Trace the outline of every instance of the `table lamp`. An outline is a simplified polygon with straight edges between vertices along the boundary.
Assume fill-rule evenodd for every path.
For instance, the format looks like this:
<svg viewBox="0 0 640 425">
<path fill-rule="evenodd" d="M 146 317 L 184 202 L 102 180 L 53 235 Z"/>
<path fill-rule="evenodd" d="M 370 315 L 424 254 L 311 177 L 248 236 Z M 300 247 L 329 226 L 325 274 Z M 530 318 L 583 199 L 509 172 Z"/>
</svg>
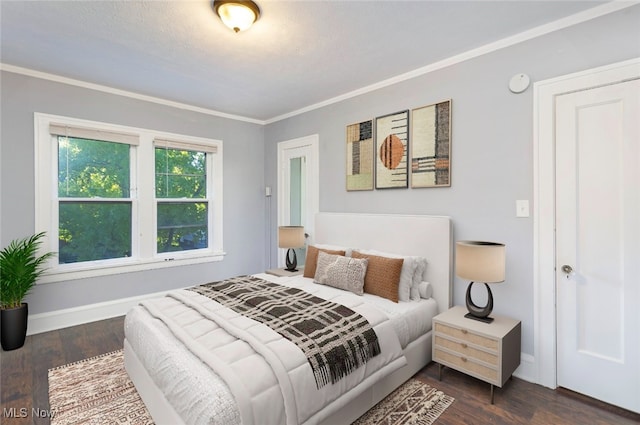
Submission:
<svg viewBox="0 0 640 425">
<path fill-rule="evenodd" d="M 505 245 L 500 243 L 479 241 L 458 241 L 456 244 L 456 274 L 457 276 L 471 281 L 467 289 L 465 298 L 468 312 L 465 317 L 487 323 L 491 323 L 494 320 L 488 316 L 492 312 L 493 306 L 493 297 L 488 283 L 496 283 L 505 281 Z M 483 307 L 478 306 L 471 300 L 471 288 L 475 282 L 484 282 L 488 295 L 487 304 Z"/>
<path fill-rule="evenodd" d="M 293 272 L 297 271 L 297 257 L 294 248 L 299 248 L 304 246 L 305 242 L 304 226 L 279 226 L 278 231 L 278 244 L 279 248 L 288 248 L 286 256 L 286 271 Z"/>
</svg>

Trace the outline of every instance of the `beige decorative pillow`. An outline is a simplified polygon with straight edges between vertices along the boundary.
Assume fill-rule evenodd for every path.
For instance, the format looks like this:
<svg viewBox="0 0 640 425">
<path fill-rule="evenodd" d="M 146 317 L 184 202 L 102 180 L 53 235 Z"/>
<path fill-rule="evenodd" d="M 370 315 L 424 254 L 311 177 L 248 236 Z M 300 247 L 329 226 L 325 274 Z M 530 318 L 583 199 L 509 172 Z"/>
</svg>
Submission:
<svg viewBox="0 0 640 425">
<path fill-rule="evenodd" d="M 306 256 L 303 274 L 304 277 L 314 278 L 316 271 L 316 265 L 319 251 L 325 252 L 329 254 L 345 256 L 345 250 L 338 250 L 320 249 L 311 245 L 307 247 L 307 251 Z"/>
<path fill-rule="evenodd" d="M 318 255 L 316 273 L 314 278 L 314 282 L 334 287 L 352 292 L 358 295 L 362 295 L 364 287 L 364 280 L 367 269 L 368 259 L 358 259 L 337 255 L 330 254 L 320 251 Z"/>
<path fill-rule="evenodd" d="M 402 266 L 405 259 L 399 258 L 389 258 L 375 255 L 363 254 L 357 251 L 353 251 L 352 258 L 365 258 L 369 260 L 364 285 L 364 292 L 383 297 L 395 302 L 399 302 L 399 295 L 398 291 Z"/>
</svg>

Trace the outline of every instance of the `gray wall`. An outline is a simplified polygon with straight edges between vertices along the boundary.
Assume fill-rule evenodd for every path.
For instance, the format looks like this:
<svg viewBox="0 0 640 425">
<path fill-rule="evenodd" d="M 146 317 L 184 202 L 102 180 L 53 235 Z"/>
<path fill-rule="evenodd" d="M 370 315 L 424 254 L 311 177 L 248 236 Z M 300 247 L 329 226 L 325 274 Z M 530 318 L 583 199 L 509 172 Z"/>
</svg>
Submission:
<svg viewBox="0 0 640 425">
<path fill-rule="evenodd" d="M 27 298 L 31 313 L 39 313 L 161 291 L 210 281 L 236 275 L 262 271 L 265 265 L 264 196 L 264 126 L 184 110 L 87 89 L 6 72 L 1 72 L 1 142 L 0 245 L 5 246 L 13 239 L 27 236 L 34 232 L 34 112 L 46 113 L 175 133 L 223 140 L 224 158 L 224 250 L 228 253 L 223 261 L 219 262 L 38 285 Z"/>
<path fill-rule="evenodd" d="M 262 127 L 258 125 L 212 116 L 6 72 L 1 72 L 0 113 L 0 246 L 34 232 L 34 155 L 33 112 L 39 112 L 224 140 L 224 248 L 228 255 L 221 262 L 38 285 L 27 299 L 33 314 L 171 289 L 245 273 L 255 273 L 277 264 L 276 223 L 276 143 L 312 134 L 320 134 L 320 211 L 437 214 L 453 217 L 455 239 L 481 239 L 501 241 L 507 244 L 507 281 L 493 287 L 496 312 L 523 320 L 523 352 L 533 354 L 533 309 L 532 296 L 533 218 L 515 218 L 515 199 L 533 199 L 532 119 L 533 115 L 533 93 L 531 88 L 519 95 L 511 94 L 506 87 L 510 76 L 523 71 L 536 81 L 640 56 L 640 5 L 535 39 L 349 100 Z M 448 188 L 345 192 L 345 125 L 404 109 L 417 107 L 452 98 L 452 186 Z M 454 304 L 463 304 L 466 282 L 454 279 Z M 273 202 L 264 198 L 264 185 L 274 188 Z"/>
<path fill-rule="evenodd" d="M 493 285 L 495 312 L 520 319 L 523 325 L 523 352 L 533 355 L 533 218 L 515 218 L 515 200 L 529 199 L 533 211 L 533 87 L 521 94 L 512 94 L 508 89 L 508 81 L 515 73 L 527 73 L 534 82 L 640 56 L 640 5 L 501 50 L 348 100 L 268 125 L 265 132 L 266 153 L 265 182 L 276 189 L 277 142 L 318 133 L 320 138 L 320 211 L 344 212 L 402 213 L 448 215 L 453 219 L 455 240 L 474 239 L 500 241 L 507 245 L 507 277 L 504 284 Z M 452 98 L 452 186 L 448 188 L 382 190 L 363 192 L 345 192 L 345 127 L 350 124 L 401 110 L 430 104 Z M 464 295 L 468 282 L 454 278 L 454 304 L 464 304 Z M 275 202 L 270 227 L 276 229 Z M 272 258 L 276 258 L 274 245 Z"/>
</svg>

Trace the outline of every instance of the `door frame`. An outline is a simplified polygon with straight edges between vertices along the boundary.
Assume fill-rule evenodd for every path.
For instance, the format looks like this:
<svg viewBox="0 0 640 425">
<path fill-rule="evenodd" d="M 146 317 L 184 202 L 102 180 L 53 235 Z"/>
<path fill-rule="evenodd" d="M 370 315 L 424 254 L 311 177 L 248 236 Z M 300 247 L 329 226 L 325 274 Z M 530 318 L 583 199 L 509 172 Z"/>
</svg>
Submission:
<svg viewBox="0 0 640 425">
<path fill-rule="evenodd" d="M 289 164 L 284 164 L 284 154 L 286 150 L 295 148 L 310 147 L 311 151 L 311 157 L 307 159 L 307 164 L 306 177 L 312 184 L 308 185 L 309 190 L 306 196 L 308 215 L 314 218 L 319 211 L 319 134 L 311 135 L 277 143 L 277 182 L 278 186 L 277 205 L 277 226 L 288 225 L 285 221 L 287 214 L 283 206 L 285 193 L 288 195 L 289 183 L 282 180 L 282 167 Z M 285 250 L 279 249 L 276 241 L 277 257 L 278 267 L 282 267 L 285 262 Z M 305 232 L 314 237 L 313 219 L 309 226 L 305 227 Z M 277 242 L 277 230 L 276 232 L 276 240 Z"/>
<path fill-rule="evenodd" d="M 557 385 L 557 377 L 556 340 L 557 336 L 556 307 L 556 287 L 555 256 L 556 252 L 555 225 L 555 98 L 560 95 L 640 78 L 640 57 L 629 60 L 534 83 L 534 132 L 533 139 L 534 183 L 534 213 L 533 217 L 534 237 L 533 279 L 534 289 L 534 347 L 536 383 L 555 389 Z"/>
</svg>

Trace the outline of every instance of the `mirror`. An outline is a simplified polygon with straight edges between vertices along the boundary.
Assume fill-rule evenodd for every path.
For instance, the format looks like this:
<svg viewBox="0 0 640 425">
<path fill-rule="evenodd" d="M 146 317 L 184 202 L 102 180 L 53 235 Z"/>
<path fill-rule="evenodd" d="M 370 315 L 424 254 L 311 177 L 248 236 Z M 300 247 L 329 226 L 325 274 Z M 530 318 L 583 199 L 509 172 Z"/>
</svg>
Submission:
<svg viewBox="0 0 640 425">
<path fill-rule="evenodd" d="M 305 220 L 306 190 L 306 164 L 305 157 L 296 157 L 290 159 L 290 186 L 290 203 L 290 225 L 306 226 Z M 295 249 L 297 260 L 297 264 L 302 267 L 305 263 L 306 255 L 306 246 L 304 247 Z"/>
<path fill-rule="evenodd" d="M 312 135 L 277 143 L 278 157 L 277 168 L 278 172 L 277 219 L 277 226 L 285 226 L 292 225 L 303 226 L 307 244 L 312 242 L 314 237 L 314 223 L 315 217 L 319 210 L 319 151 L 318 147 L 319 141 L 318 135 Z M 272 252 L 277 252 L 277 267 L 282 268 L 285 264 L 285 258 L 286 250 L 274 248 Z M 298 265 L 303 266 L 306 255 L 306 249 L 297 249 L 296 254 Z M 275 245 L 270 243 L 271 248 Z"/>
</svg>

